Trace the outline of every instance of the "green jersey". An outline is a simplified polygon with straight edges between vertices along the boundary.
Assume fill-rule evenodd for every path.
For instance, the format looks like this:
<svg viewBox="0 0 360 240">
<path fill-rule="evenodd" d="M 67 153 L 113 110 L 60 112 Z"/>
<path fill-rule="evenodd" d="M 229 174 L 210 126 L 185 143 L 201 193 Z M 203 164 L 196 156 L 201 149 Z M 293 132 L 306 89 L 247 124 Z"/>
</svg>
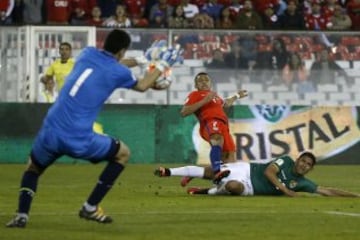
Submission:
<svg viewBox="0 0 360 240">
<path fill-rule="evenodd" d="M 295 164 L 294 160 L 288 156 L 283 156 L 265 164 L 255 163 L 250 163 L 250 176 L 254 191 L 254 195 L 281 195 L 284 193 L 276 188 L 267 178 L 264 174 L 265 169 L 271 164 L 275 163 L 279 169 L 279 171 L 277 175 L 280 182 L 286 186 L 289 189 L 296 192 L 305 192 L 314 193 L 317 188 L 317 184 L 316 184 L 303 176 L 295 174 L 293 169 Z"/>
</svg>

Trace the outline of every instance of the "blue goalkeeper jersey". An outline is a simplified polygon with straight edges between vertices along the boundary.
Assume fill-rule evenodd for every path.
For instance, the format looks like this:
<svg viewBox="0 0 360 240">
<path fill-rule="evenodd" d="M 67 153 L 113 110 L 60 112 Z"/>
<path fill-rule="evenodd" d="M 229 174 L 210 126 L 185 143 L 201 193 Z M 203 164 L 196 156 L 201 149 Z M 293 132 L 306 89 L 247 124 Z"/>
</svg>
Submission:
<svg viewBox="0 0 360 240">
<path fill-rule="evenodd" d="M 81 53 L 76 60 L 73 70 L 66 79 L 64 86 L 60 92 L 58 98 L 49 110 L 47 115 L 44 121 L 44 125 L 50 127 L 59 134 L 65 136 L 67 135 L 84 137 L 92 133 L 93 124 L 104 103 L 116 88 L 132 88 L 137 84 L 137 80 L 128 67 L 120 64 L 110 53 L 99 50 L 93 47 L 87 47 Z"/>
</svg>

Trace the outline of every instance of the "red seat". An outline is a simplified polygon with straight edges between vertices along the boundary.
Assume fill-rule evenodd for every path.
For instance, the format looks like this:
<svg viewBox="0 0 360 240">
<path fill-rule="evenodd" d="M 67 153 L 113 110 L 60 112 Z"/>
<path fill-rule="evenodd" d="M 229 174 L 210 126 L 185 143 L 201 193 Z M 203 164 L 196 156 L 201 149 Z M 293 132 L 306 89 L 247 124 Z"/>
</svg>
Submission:
<svg viewBox="0 0 360 240">
<path fill-rule="evenodd" d="M 341 38 L 341 42 L 342 44 L 347 46 L 350 45 L 360 45 L 360 39 L 359 37 L 351 36 L 345 36 Z"/>
</svg>

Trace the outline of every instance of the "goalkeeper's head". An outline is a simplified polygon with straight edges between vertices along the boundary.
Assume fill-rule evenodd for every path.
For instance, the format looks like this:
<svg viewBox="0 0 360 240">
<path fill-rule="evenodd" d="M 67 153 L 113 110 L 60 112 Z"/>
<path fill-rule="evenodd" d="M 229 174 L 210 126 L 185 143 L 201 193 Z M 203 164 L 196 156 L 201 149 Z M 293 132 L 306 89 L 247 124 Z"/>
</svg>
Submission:
<svg viewBox="0 0 360 240">
<path fill-rule="evenodd" d="M 107 36 L 104 43 L 103 49 L 108 52 L 112 54 L 118 59 L 120 60 L 125 54 L 126 50 L 130 47 L 131 41 L 130 35 L 125 31 L 118 29 L 113 29 Z"/>
</svg>

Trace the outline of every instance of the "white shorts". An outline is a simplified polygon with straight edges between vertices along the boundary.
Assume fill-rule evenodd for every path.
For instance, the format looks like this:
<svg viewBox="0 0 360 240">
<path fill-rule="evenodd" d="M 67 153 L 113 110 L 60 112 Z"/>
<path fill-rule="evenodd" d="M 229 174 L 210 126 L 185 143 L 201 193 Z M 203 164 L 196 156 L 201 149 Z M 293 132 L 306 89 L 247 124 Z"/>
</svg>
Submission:
<svg viewBox="0 0 360 240">
<path fill-rule="evenodd" d="M 254 195 L 253 187 L 251 182 L 250 171 L 250 163 L 245 161 L 236 161 L 238 162 L 224 164 L 220 167 L 222 171 L 226 170 L 230 170 L 230 173 L 228 177 L 222 179 L 218 186 L 209 190 L 209 194 L 226 194 L 225 186 L 228 181 L 236 181 L 241 182 L 244 186 L 244 190 L 242 194 L 240 195 L 247 196 Z"/>
</svg>

